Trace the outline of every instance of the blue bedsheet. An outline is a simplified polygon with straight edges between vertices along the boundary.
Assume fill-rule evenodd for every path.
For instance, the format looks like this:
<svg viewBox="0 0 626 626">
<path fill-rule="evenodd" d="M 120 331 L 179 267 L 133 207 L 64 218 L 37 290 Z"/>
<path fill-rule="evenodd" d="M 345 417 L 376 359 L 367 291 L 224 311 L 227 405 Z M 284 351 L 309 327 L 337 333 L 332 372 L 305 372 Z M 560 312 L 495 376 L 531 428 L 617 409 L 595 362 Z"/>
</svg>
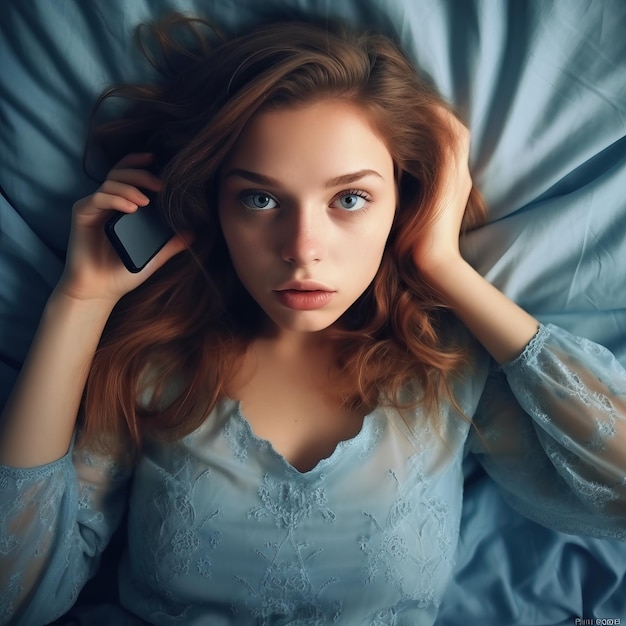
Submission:
<svg viewBox="0 0 626 626">
<path fill-rule="evenodd" d="M 490 207 L 489 224 L 468 236 L 464 250 L 470 261 L 496 285 L 539 318 L 606 345 L 626 366 L 626 2 L 619 0 L 205 0 L 4 0 L 0 9 L 0 383 L 0 406 L 4 403 L 29 344 L 43 306 L 62 269 L 72 203 L 97 185 L 85 175 L 81 163 L 89 111 L 97 94 L 111 82 L 151 77 L 132 44 L 133 26 L 174 9 L 209 16 L 228 30 L 278 8 L 296 15 L 334 16 L 392 33 L 448 100 L 456 106 L 472 130 L 472 172 Z M 438 620 L 439 626 L 470 624 L 535 626 L 575 625 L 575 618 L 621 618 L 626 625 L 626 545 L 560 534 L 524 520 L 502 501 L 497 491 L 470 459 L 467 464 L 466 497 L 456 576 Z"/>
</svg>

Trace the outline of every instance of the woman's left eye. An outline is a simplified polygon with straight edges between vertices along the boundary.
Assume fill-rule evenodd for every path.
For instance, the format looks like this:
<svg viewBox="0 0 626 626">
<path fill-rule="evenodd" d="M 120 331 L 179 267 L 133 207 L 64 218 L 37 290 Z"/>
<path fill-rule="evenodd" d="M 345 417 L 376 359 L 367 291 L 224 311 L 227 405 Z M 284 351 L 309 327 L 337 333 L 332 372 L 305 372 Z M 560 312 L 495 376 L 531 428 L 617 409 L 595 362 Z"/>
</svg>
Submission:
<svg viewBox="0 0 626 626">
<path fill-rule="evenodd" d="M 348 211 L 357 211 L 366 207 L 371 201 L 369 197 L 365 192 L 359 191 L 350 191 L 339 196 L 333 203 L 334 204 L 338 203 L 341 208 Z"/>
</svg>

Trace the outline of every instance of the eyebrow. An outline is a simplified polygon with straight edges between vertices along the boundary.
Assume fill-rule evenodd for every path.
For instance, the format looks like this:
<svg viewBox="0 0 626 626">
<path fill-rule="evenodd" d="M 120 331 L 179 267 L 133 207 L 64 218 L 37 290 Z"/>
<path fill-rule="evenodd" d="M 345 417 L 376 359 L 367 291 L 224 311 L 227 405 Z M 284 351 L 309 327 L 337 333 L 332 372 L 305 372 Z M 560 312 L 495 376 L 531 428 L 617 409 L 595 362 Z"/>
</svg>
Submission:
<svg viewBox="0 0 626 626">
<path fill-rule="evenodd" d="M 224 179 L 231 177 L 240 177 L 259 184 L 275 187 L 280 187 L 280 183 L 277 179 L 255 172 L 239 168 L 233 168 L 225 174 Z M 384 179 L 379 173 L 371 169 L 363 169 L 358 171 L 341 175 L 330 180 L 325 183 L 325 188 L 331 188 L 352 183 L 369 176 L 375 176 L 381 179 Z"/>
</svg>

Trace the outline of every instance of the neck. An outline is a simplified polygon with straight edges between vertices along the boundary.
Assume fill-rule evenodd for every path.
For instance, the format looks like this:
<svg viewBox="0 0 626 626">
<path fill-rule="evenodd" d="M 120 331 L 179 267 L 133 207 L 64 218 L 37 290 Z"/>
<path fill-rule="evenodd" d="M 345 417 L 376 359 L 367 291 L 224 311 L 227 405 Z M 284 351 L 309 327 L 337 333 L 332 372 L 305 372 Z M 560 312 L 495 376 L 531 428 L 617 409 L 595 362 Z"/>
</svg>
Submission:
<svg viewBox="0 0 626 626">
<path fill-rule="evenodd" d="M 249 346 L 243 361 L 234 378 L 229 384 L 228 394 L 232 397 L 238 397 L 245 388 L 261 373 L 266 376 L 275 377 L 288 382 L 290 387 L 296 387 L 304 381 L 318 389 L 320 393 L 326 393 L 335 386 L 330 385 L 335 360 L 334 345 L 323 333 L 294 333 L 281 331 L 280 333 L 268 334 L 257 337 Z"/>
<path fill-rule="evenodd" d="M 302 332 L 282 331 L 281 332 L 261 336 L 254 343 L 265 350 L 273 353 L 278 357 L 282 356 L 288 358 L 302 358 L 308 360 L 317 357 L 322 357 L 331 358 L 333 353 L 333 343 L 324 332 L 306 333 Z"/>
</svg>

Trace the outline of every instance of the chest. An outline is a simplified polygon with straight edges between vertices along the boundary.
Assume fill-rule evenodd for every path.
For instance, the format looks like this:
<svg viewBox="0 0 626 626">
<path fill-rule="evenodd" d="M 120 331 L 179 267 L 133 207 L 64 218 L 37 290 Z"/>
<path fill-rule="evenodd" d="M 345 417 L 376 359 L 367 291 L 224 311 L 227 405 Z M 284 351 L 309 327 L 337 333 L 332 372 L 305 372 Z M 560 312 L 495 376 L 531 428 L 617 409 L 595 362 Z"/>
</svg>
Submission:
<svg viewBox="0 0 626 626">
<path fill-rule="evenodd" d="M 311 362 L 308 367 L 286 360 L 267 360 L 255 361 L 254 366 L 237 380 L 232 389 L 232 396 L 240 403 L 241 411 L 256 436 L 271 443 L 274 449 L 286 459 L 288 463 L 302 473 L 313 469 L 321 460 L 329 457 L 341 442 L 353 438 L 360 432 L 366 410 L 354 410 L 345 404 L 343 391 L 323 372 L 328 370 Z"/>
<path fill-rule="evenodd" d="M 177 608 L 202 606 L 217 611 L 236 609 L 243 623 L 277 623 L 278 616 L 298 616 L 310 624 L 342 624 L 373 623 L 374 618 L 401 605 L 407 612 L 407 623 L 423 623 L 423 613 L 435 610 L 452 569 L 460 516 L 462 473 L 450 451 L 425 445 L 421 451 L 395 431 L 376 413 L 367 416 L 357 437 L 346 442 L 327 460 L 305 474 L 284 463 L 276 450 L 256 436 L 243 416 L 235 412 L 221 427 L 187 439 L 178 450 L 161 449 L 139 466 L 131 506 L 130 557 L 134 571 L 150 572 L 151 596 L 174 599 Z"/>
<path fill-rule="evenodd" d="M 264 390 L 262 394 L 246 393 L 241 396 L 241 409 L 252 430 L 258 438 L 269 441 L 274 449 L 292 466 L 300 472 L 310 471 L 322 460 L 330 457 L 340 442 L 348 440 L 356 436 L 362 428 L 363 414 L 325 402 L 316 395 L 299 394 L 295 392 L 275 396 L 271 403 Z"/>
</svg>

